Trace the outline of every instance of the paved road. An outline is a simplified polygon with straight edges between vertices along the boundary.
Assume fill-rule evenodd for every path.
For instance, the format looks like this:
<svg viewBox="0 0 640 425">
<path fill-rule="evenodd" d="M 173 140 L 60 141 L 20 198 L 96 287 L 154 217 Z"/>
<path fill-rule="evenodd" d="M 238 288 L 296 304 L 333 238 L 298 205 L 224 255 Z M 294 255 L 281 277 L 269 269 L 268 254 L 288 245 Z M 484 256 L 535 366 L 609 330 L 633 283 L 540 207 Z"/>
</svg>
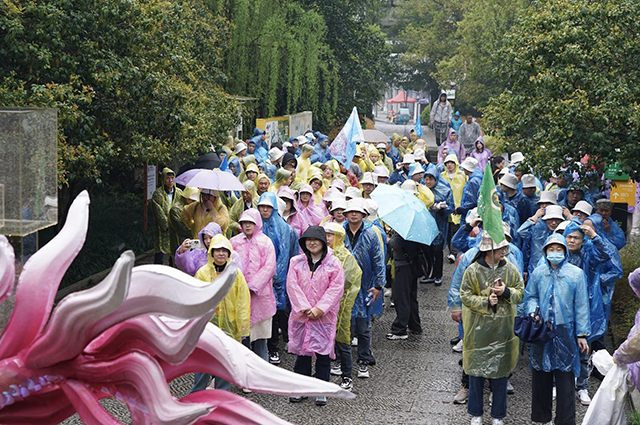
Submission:
<svg viewBox="0 0 640 425">
<path fill-rule="evenodd" d="M 305 425 L 354 424 L 462 424 L 470 422 L 470 417 L 466 412 L 466 405 L 453 405 L 452 400 L 459 387 L 461 368 L 458 364 L 461 354 L 453 353 L 449 341 L 456 333 L 457 329 L 446 308 L 446 297 L 453 266 L 445 263 L 444 285 L 435 288 L 432 284 L 420 285 L 419 290 L 420 313 L 425 333 L 421 336 L 411 336 L 406 341 L 388 341 L 385 337 L 395 316 L 393 310 L 386 308 L 384 314 L 373 323 L 372 347 L 377 364 L 371 367 L 371 379 L 355 379 L 354 392 L 358 397 L 353 400 L 329 399 L 326 407 L 317 407 L 311 399 L 298 404 L 290 404 L 286 397 L 254 393 L 246 396 L 283 418 L 297 424 Z M 530 376 L 528 370 L 528 356 L 521 358 L 512 380 L 517 392 L 508 397 L 508 414 L 505 424 L 530 424 Z M 192 376 L 185 376 L 171 383 L 171 388 L 176 396 L 184 396 L 192 384 Z M 125 423 L 130 421 L 125 408 L 114 401 L 105 401 L 105 405 Z M 294 356 L 280 352 L 284 361 L 281 366 L 290 370 L 293 366 Z M 485 394 L 485 424 L 490 424 L 488 398 L 488 390 Z M 586 410 L 576 402 L 579 423 Z M 70 425 L 82 423 L 75 417 L 63 422 Z M 598 382 L 592 378 L 592 388 L 596 389 Z M 232 387 L 233 391 L 240 393 L 238 389 Z M 339 378 L 332 377 L 337 383 Z"/>
</svg>

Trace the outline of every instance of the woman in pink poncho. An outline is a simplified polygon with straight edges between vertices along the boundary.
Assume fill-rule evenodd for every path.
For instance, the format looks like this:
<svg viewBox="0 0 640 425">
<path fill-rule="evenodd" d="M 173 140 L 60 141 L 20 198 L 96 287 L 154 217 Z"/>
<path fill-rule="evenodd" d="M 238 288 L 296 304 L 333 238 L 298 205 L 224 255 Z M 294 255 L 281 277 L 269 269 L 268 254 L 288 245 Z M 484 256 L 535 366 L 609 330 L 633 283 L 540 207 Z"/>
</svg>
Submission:
<svg viewBox="0 0 640 425">
<path fill-rule="evenodd" d="M 208 264 L 207 255 L 210 242 L 214 236 L 222 233 L 220 225 L 215 222 L 210 222 L 197 234 L 202 247 L 191 249 L 193 243 L 191 239 L 186 239 L 178 249 L 175 254 L 175 264 L 178 269 L 194 277 L 196 273 L 202 266 Z M 243 264 L 237 253 L 233 252 L 231 257 L 238 265 L 243 272 Z"/>
<path fill-rule="evenodd" d="M 242 229 L 242 233 L 230 239 L 234 251 L 241 259 L 244 266 L 244 274 L 251 296 L 250 339 L 245 340 L 252 350 L 266 361 L 268 360 L 267 340 L 271 337 L 272 323 L 272 318 L 276 312 L 276 302 L 273 290 L 272 279 L 276 271 L 276 255 L 272 240 L 262 233 L 262 219 L 257 209 L 248 209 L 241 216 L 238 221 Z"/>
<path fill-rule="evenodd" d="M 485 147 L 484 141 L 480 136 L 475 142 L 473 151 L 470 154 L 470 156 L 478 161 L 478 169 L 484 170 L 485 167 L 489 160 L 491 156 L 491 151 Z"/>
<path fill-rule="evenodd" d="M 327 215 L 320 206 L 314 205 L 313 198 L 313 188 L 308 184 L 301 187 L 298 193 L 297 209 L 299 213 L 303 215 L 310 226 L 318 226 L 325 217 Z"/>
<path fill-rule="evenodd" d="M 466 158 L 466 151 L 464 147 L 457 139 L 457 135 L 456 131 L 450 128 L 447 140 L 440 147 L 438 153 L 437 162 L 438 164 L 443 163 L 444 159 L 447 156 L 443 153 L 443 149 L 446 147 L 449 151 L 450 154 L 453 149 L 458 156 L 460 162 Z"/>
<path fill-rule="evenodd" d="M 310 226 L 298 241 L 304 253 L 291 258 L 286 287 L 291 305 L 291 313 L 289 319 L 289 351 L 297 356 L 293 371 L 311 377 L 312 357 L 316 357 L 315 377 L 325 381 L 330 380 L 331 358 L 335 358 L 334 347 L 338 312 L 344 289 L 344 272 L 341 263 L 327 246 L 325 229 L 318 226 Z M 316 405 L 325 405 L 327 400 L 324 396 L 316 397 Z M 299 402 L 303 397 L 291 397 L 289 402 Z"/>
<path fill-rule="evenodd" d="M 277 194 L 278 198 L 284 201 L 286 205 L 285 209 L 281 215 L 285 222 L 291 226 L 295 230 L 299 237 L 309 226 L 309 223 L 305 215 L 301 214 L 298 210 L 295 194 L 289 187 L 282 187 Z"/>
</svg>

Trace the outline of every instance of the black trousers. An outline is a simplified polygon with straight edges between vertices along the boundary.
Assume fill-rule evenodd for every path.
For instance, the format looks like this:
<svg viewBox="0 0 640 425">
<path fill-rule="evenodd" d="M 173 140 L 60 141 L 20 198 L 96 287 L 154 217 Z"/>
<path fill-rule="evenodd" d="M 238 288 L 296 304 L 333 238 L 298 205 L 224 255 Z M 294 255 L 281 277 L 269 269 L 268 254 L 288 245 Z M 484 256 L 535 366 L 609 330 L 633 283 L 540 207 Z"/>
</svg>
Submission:
<svg viewBox="0 0 640 425">
<path fill-rule="evenodd" d="M 460 227 L 460 224 L 454 224 L 450 222 L 448 224 L 447 244 L 449 251 L 449 253 L 454 255 L 455 256 L 459 255 L 459 251 L 451 242 L 453 237 Z"/>
<path fill-rule="evenodd" d="M 272 319 L 272 337 L 268 341 L 268 349 L 269 353 L 278 351 L 279 339 L 279 330 L 282 330 L 282 336 L 284 341 L 288 343 L 288 322 L 290 311 L 290 307 L 286 307 L 288 308 L 284 310 L 277 310 L 275 314 Z"/>
<path fill-rule="evenodd" d="M 572 372 L 562 372 L 558 370 L 554 370 L 551 372 L 545 372 L 532 369 L 532 407 L 531 420 L 535 422 L 542 422 L 544 423 L 552 421 L 552 393 L 554 378 L 557 392 L 555 425 L 575 425 L 575 413 L 574 376 Z"/>
<path fill-rule="evenodd" d="M 437 279 L 441 279 L 443 274 L 443 258 L 444 254 L 443 249 L 443 245 L 432 245 L 427 247 L 428 261 L 430 265 L 430 277 Z"/>
<path fill-rule="evenodd" d="M 417 297 L 417 277 L 413 270 L 412 264 L 398 266 L 396 263 L 395 278 L 392 297 L 395 305 L 396 317 L 391 328 L 391 333 L 399 335 L 407 335 L 407 327 L 413 331 L 420 332 L 422 331 L 419 314 L 419 309 Z"/>
<path fill-rule="evenodd" d="M 160 265 L 164 264 L 164 259 L 165 255 L 169 256 L 169 265 L 172 266 L 174 265 L 173 258 L 170 254 L 165 254 L 161 252 L 156 252 L 154 256 L 154 264 L 160 264 Z"/>
<path fill-rule="evenodd" d="M 315 378 L 328 382 L 330 380 L 331 360 L 329 355 L 324 355 L 316 353 Z M 302 356 L 298 355 L 295 362 L 293 371 L 296 373 L 307 376 L 311 376 L 312 368 L 312 356 Z"/>
</svg>

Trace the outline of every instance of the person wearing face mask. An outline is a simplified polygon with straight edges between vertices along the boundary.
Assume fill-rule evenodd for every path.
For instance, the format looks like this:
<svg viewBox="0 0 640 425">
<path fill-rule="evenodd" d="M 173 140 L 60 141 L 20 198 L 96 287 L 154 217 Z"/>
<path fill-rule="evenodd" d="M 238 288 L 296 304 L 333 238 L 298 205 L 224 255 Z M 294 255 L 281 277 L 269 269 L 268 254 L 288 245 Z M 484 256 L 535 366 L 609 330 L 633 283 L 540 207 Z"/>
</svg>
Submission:
<svg viewBox="0 0 640 425">
<path fill-rule="evenodd" d="M 192 231 L 192 238 L 197 238 L 199 232 L 203 229 L 205 225 L 211 222 L 215 222 L 220 225 L 223 234 L 226 234 L 229 223 L 229 215 L 228 210 L 221 202 L 218 191 L 210 189 L 202 189 L 200 193 L 200 201 L 185 206 L 182 213 L 182 222 Z"/>
<path fill-rule="evenodd" d="M 582 269 L 571 264 L 567 260 L 568 247 L 564 237 L 554 233 L 548 237 L 543 246 L 544 263 L 536 267 L 530 276 L 525 291 L 524 303 L 525 313 L 533 315 L 538 306 L 543 320 L 551 322 L 556 332 L 556 336 L 544 345 L 530 344 L 530 365 L 532 377 L 531 421 L 538 423 L 549 423 L 553 418 L 553 401 L 552 396 L 554 380 L 557 388 L 556 411 L 555 424 L 575 424 L 574 381 L 580 374 L 580 353 L 589 351 L 587 340 L 591 331 L 588 290 L 585 275 Z"/>
<path fill-rule="evenodd" d="M 334 347 L 340 301 L 343 296 L 345 277 L 341 262 L 328 250 L 325 230 L 319 226 L 310 226 L 298 241 L 304 254 L 293 257 L 288 271 L 286 288 L 291 305 L 288 330 L 289 334 L 289 351 L 297 356 L 294 367 L 294 372 L 311 377 L 312 358 L 316 359 L 315 377 L 325 381 L 330 380 L 331 358 L 335 358 Z M 324 406 L 327 402 L 325 396 L 317 396 L 315 405 Z M 296 396 L 289 399 L 293 403 L 302 401 L 302 397 Z"/>
<path fill-rule="evenodd" d="M 563 209 L 559 206 L 553 205 L 545 208 L 541 208 L 531 217 L 524 222 L 519 228 L 517 233 L 521 239 L 522 245 L 522 251 L 524 255 L 525 273 L 525 281 L 527 280 L 527 276 L 532 273 L 543 255 L 542 250 L 545 242 L 549 235 L 553 233 L 559 224 L 566 219 L 571 218 L 570 214 L 566 217 L 563 216 Z"/>
<path fill-rule="evenodd" d="M 251 298 L 249 288 L 242 272 L 238 267 L 236 278 L 231 288 L 225 297 L 216 307 L 211 322 L 235 340 L 239 342 L 250 334 L 250 310 Z M 218 234 L 211 239 L 207 257 L 207 264 L 201 267 L 196 273 L 195 278 L 207 282 L 213 282 L 226 268 L 231 258 L 233 251 L 232 245 L 226 237 Z M 212 375 L 196 372 L 191 393 L 206 389 Z M 214 388 L 228 390 L 230 386 L 229 382 L 216 376 Z"/>
<path fill-rule="evenodd" d="M 493 425 L 502 425 L 507 412 L 507 385 L 508 377 L 518 362 L 519 342 L 513 331 L 517 306 L 523 298 L 524 284 L 521 275 L 516 266 L 505 260 L 509 245 L 507 239 L 496 244 L 486 231 L 482 236 L 478 253 L 473 262 L 464 273 L 460 289 L 460 298 L 462 305 L 462 320 L 464 324 L 463 355 L 463 364 L 465 372 L 469 377 L 468 413 L 473 416 L 471 425 L 482 425 L 484 380 L 490 378 L 492 393 L 491 417 Z"/>
</svg>

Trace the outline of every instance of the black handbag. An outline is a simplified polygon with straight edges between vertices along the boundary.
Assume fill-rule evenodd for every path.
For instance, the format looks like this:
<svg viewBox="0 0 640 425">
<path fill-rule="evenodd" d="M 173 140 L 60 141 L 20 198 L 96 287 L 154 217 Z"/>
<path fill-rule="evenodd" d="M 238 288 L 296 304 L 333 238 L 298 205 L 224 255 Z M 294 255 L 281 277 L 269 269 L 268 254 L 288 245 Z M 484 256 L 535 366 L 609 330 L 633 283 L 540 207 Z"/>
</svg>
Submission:
<svg viewBox="0 0 640 425">
<path fill-rule="evenodd" d="M 515 319 L 514 332 L 523 342 L 540 345 L 543 345 L 552 339 L 557 335 L 556 331 L 553 325 L 549 320 L 545 322 L 540 312 L 540 308 L 538 306 L 533 314 L 534 315 L 517 316 Z M 534 318 L 538 316 L 538 320 Z"/>
</svg>

